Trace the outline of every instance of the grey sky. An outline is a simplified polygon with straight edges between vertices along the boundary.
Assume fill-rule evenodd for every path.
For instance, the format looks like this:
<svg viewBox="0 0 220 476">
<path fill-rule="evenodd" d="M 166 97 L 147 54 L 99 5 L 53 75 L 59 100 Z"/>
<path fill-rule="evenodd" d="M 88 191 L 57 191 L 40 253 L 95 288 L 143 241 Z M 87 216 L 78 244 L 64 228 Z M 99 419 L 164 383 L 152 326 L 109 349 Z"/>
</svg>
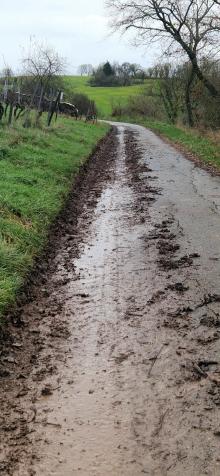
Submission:
<svg viewBox="0 0 220 476">
<path fill-rule="evenodd" d="M 0 70 L 4 65 L 4 61 L 16 70 L 20 69 L 19 62 L 22 56 L 22 48 L 27 47 L 32 36 L 41 41 L 45 41 L 67 59 L 68 64 L 67 69 L 69 73 L 75 73 L 78 65 L 85 63 L 96 65 L 105 60 L 127 61 L 141 63 L 145 68 L 153 62 L 152 53 L 146 52 L 140 48 L 136 49 L 129 44 L 128 38 L 116 36 L 108 37 L 109 31 L 107 13 L 104 7 L 104 0 L 0 0 L 1 8 L 0 33 Z"/>
</svg>

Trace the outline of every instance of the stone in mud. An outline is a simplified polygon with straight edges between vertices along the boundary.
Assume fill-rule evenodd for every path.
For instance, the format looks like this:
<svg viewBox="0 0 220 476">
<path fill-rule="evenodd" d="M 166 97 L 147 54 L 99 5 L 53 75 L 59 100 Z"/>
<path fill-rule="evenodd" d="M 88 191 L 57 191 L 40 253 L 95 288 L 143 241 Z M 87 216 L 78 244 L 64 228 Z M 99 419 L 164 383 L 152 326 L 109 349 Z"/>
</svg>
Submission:
<svg viewBox="0 0 220 476">
<path fill-rule="evenodd" d="M 49 396 L 53 394 L 53 391 L 50 386 L 45 386 L 42 390 L 41 392 L 42 396 Z"/>
</svg>

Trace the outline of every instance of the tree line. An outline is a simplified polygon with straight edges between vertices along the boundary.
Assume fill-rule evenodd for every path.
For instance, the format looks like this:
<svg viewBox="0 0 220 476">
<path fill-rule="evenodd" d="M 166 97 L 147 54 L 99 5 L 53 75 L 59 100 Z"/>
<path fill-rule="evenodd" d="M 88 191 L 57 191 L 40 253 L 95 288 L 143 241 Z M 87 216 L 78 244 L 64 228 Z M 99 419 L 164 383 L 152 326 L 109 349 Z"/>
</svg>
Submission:
<svg viewBox="0 0 220 476">
<path fill-rule="evenodd" d="M 99 65 L 98 68 L 94 68 L 91 76 L 88 83 L 92 86 L 129 86 L 133 84 L 138 84 L 143 83 L 146 76 L 146 74 L 142 67 L 138 64 L 134 63 L 125 62 L 121 64 L 115 62 L 111 64 L 108 60 L 107 62 Z"/>
<path fill-rule="evenodd" d="M 167 113 L 173 123 L 178 115 L 178 111 L 184 103 L 187 114 L 187 121 L 190 126 L 194 125 L 200 102 L 200 108 L 210 108 L 209 101 L 213 109 L 213 120 L 218 108 L 220 93 L 219 68 L 220 0 L 106 0 L 107 6 L 111 13 L 113 30 L 120 30 L 124 33 L 132 29 L 135 33 L 135 45 L 142 46 L 157 44 L 161 47 L 164 64 L 147 71 L 150 77 L 156 73 L 160 79 L 161 88 L 160 92 Z M 215 121 L 219 122 L 218 113 Z"/>
</svg>

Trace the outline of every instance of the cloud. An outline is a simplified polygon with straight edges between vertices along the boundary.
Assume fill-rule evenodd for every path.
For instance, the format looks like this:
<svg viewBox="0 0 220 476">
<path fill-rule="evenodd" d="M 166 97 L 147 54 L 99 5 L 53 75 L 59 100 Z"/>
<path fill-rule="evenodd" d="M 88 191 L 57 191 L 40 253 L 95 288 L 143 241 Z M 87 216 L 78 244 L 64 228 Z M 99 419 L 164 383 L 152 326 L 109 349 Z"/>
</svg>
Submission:
<svg viewBox="0 0 220 476">
<path fill-rule="evenodd" d="M 0 69 L 3 65 L 3 59 L 1 62 L 1 56 L 5 56 L 5 61 L 15 68 L 19 68 L 19 62 L 22 55 L 22 48 L 27 48 L 31 35 L 37 39 L 46 41 L 56 49 L 62 56 L 67 57 L 69 72 L 74 71 L 77 65 L 86 62 L 98 64 L 106 59 L 120 61 L 134 61 L 146 65 L 146 61 L 143 58 L 143 51 L 131 47 L 128 43 L 126 39 L 120 40 L 118 36 L 109 37 L 107 12 L 104 9 L 104 0 L 81 0 L 77 3 L 73 0 L 12 0 L 4 5 L 1 10 L 0 26 Z"/>
</svg>

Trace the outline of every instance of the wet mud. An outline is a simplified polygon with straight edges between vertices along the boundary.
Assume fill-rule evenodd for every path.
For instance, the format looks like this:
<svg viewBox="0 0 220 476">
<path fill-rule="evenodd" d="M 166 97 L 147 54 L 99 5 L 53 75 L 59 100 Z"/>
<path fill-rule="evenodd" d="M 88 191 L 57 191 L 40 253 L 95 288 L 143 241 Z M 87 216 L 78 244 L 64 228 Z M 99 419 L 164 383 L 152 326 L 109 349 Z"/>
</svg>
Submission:
<svg viewBox="0 0 220 476">
<path fill-rule="evenodd" d="M 11 318 L 8 332 L 10 336 L 1 347 L 0 374 L 0 474 L 12 476 L 73 476 L 139 476 L 146 474 L 153 476 L 171 475 L 188 476 L 220 475 L 219 445 L 220 441 L 220 365 L 219 342 L 220 337 L 219 284 L 220 262 L 220 180 L 197 168 L 174 149 L 140 126 L 114 124 L 114 129 L 92 157 L 76 183 L 66 207 L 56 224 L 48 249 L 23 302 Z"/>
</svg>

